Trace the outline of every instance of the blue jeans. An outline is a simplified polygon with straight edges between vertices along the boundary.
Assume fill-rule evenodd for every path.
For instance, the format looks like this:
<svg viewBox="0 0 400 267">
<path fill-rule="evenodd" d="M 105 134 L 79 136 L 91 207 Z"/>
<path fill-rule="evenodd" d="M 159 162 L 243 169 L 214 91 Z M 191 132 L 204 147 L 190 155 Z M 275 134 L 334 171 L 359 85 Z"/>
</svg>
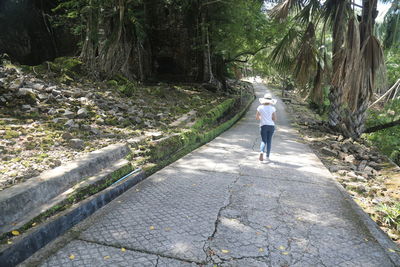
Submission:
<svg viewBox="0 0 400 267">
<path fill-rule="evenodd" d="M 267 157 L 269 157 L 271 149 L 272 143 L 272 138 L 275 128 L 275 126 L 271 125 L 265 125 L 261 126 L 261 137 L 262 141 L 260 147 L 260 151 L 261 153 L 265 152 L 265 146 L 267 146 Z"/>
</svg>

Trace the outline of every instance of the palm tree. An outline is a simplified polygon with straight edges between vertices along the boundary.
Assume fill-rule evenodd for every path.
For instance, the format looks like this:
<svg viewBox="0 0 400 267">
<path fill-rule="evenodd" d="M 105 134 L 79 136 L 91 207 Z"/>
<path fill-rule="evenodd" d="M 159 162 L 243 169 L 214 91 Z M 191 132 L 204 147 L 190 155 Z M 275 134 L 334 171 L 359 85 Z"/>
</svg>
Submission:
<svg viewBox="0 0 400 267">
<path fill-rule="evenodd" d="M 373 35 L 373 31 L 377 14 L 377 0 L 363 0 L 362 5 L 362 13 L 359 21 L 351 10 L 352 0 L 326 0 L 314 15 L 325 17 L 324 23 L 328 22 L 332 25 L 333 45 L 332 57 L 333 65 L 330 96 L 331 104 L 331 108 L 329 116 L 329 121 L 330 125 L 340 129 L 345 136 L 350 137 L 357 138 L 363 133 L 365 115 L 369 100 L 375 85 L 375 81 L 376 77 L 383 65 L 383 54 L 382 49 L 377 38 Z M 272 15 L 280 19 L 288 16 L 290 10 L 297 10 L 297 18 L 302 19 L 306 18 L 310 21 L 310 13 L 304 12 L 304 10 L 321 5 L 320 1 L 314 0 L 283 0 L 272 10 Z M 310 71 L 309 74 L 314 77 L 318 77 L 319 73 Z M 301 49 L 305 49 L 303 44 Z M 345 31 L 347 24 L 347 33 Z M 273 52 L 277 53 L 277 49 Z"/>
</svg>

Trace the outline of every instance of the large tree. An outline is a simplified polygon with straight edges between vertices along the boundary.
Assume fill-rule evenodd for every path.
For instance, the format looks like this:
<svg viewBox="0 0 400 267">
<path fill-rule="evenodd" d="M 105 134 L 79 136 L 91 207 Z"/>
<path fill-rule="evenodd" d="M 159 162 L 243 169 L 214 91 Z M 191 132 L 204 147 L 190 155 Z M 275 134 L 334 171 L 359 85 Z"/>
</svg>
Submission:
<svg viewBox="0 0 400 267">
<path fill-rule="evenodd" d="M 294 19 L 308 23 L 303 33 L 294 36 L 301 36 L 299 43 L 298 53 L 294 55 L 293 66 L 294 76 L 306 83 L 307 76 L 315 80 L 320 77 L 320 69 L 318 61 L 314 61 L 304 55 L 314 55 L 312 45 L 313 35 L 310 29 L 315 22 L 322 22 L 319 18 L 326 18 L 323 20 L 322 35 L 328 29 L 324 24 L 329 22 L 332 30 L 332 56 L 333 68 L 330 74 L 331 86 L 330 93 L 331 107 L 329 121 L 331 125 L 341 130 L 345 136 L 358 138 L 364 130 L 364 120 L 369 101 L 375 86 L 376 77 L 383 65 L 383 52 L 379 42 L 374 35 L 374 27 L 377 14 L 377 0 L 362 0 L 361 16 L 357 16 L 356 12 L 351 12 L 351 8 L 354 8 L 354 3 L 349 0 L 330 0 L 323 2 L 316 0 L 283 0 L 275 7 L 272 14 L 279 19 L 287 17 L 292 9 L 295 14 Z M 279 53 L 286 50 L 278 48 L 273 55 L 275 59 L 279 59 Z M 319 83 L 314 82 L 313 94 L 317 94 L 317 90 L 320 89 Z M 307 10 L 315 10 L 313 13 Z M 288 38 L 286 41 L 293 41 Z"/>
</svg>

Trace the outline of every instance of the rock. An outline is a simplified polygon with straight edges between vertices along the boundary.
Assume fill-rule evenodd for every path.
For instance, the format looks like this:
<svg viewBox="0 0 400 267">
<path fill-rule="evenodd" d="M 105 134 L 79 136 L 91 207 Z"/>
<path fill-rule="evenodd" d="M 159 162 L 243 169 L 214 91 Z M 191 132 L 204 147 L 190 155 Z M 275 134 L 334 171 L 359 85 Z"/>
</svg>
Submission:
<svg viewBox="0 0 400 267">
<path fill-rule="evenodd" d="M 85 147 L 84 142 L 83 140 L 79 139 L 71 139 L 70 141 L 69 139 L 69 144 L 72 148 L 80 150 L 84 148 Z"/>
<path fill-rule="evenodd" d="M 99 129 L 94 127 L 91 127 L 90 132 L 95 135 L 99 135 L 101 133 Z"/>
<path fill-rule="evenodd" d="M 75 98 L 79 98 L 85 96 L 85 92 L 82 90 L 78 90 L 80 89 L 74 91 L 72 96 Z"/>
<path fill-rule="evenodd" d="M 65 110 L 64 114 L 63 115 L 63 116 L 68 118 L 71 119 L 75 117 L 75 113 L 69 110 Z"/>
<path fill-rule="evenodd" d="M 43 101 L 48 99 L 50 97 L 46 94 L 38 94 L 37 97 L 39 100 Z"/>
<path fill-rule="evenodd" d="M 104 125 L 104 121 L 105 122 L 103 118 L 98 118 L 97 120 L 96 118 L 96 123 L 100 125 Z"/>
<path fill-rule="evenodd" d="M 59 90 L 54 89 L 51 91 L 52 95 L 56 96 L 60 96 L 61 95 L 61 91 Z"/>
<path fill-rule="evenodd" d="M 374 169 L 369 166 L 366 166 L 364 170 L 364 173 L 368 175 L 374 175 L 376 172 Z"/>
<path fill-rule="evenodd" d="M 364 153 L 360 153 L 359 155 L 358 153 L 358 158 L 364 160 L 369 160 L 370 158 L 368 154 Z"/>
<path fill-rule="evenodd" d="M 53 108 L 50 108 L 47 113 L 47 114 L 51 115 L 55 115 L 59 112 L 55 109 Z"/>
<path fill-rule="evenodd" d="M 142 119 L 138 117 L 136 117 L 135 120 L 135 122 L 139 124 L 142 123 Z"/>
<path fill-rule="evenodd" d="M 4 104 L 8 102 L 7 101 L 3 96 L 0 96 L 0 102 Z"/>
<path fill-rule="evenodd" d="M 328 156 L 333 156 L 333 157 L 337 156 L 337 153 L 336 152 L 329 149 L 330 148 L 323 147 L 321 151 L 323 151 L 321 152 Z"/>
<path fill-rule="evenodd" d="M 341 135 L 340 134 L 337 138 L 337 141 L 340 142 L 344 140 L 344 137 Z"/>
<path fill-rule="evenodd" d="M 65 118 L 55 118 L 51 121 L 56 124 L 59 123 L 60 123 L 66 120 Z"/>
<path fill-rule="evenodd" d="M 63 90 L 62 93 L 64 96 L 69 97 L 73 96 L 74 94 L 74 92 L 70 90 Z"/>
<path fill-rule="evenodd" d="M 82 108 L 78 110 L 77 115 L 78 118 L 84 118 L 88 117 L 88 111 L 84 108 Z"/>
<path fill-rule="evenodd" d="M 364 169 L 365 169 L 367 165 L 367 161 L 366 160 L 362 160 L 364 161 L 361 161 L 357 168 L 358 171 L 364 171 Z"/>
<path fill-rule="evenodd" d="M 355 157 L 353 155 L 349 155 L 345 157 L 344 160 L 345 161 L 351 163 L 353 163 L 355 161 Z"/>
<path fill-rule="evenodd" d="M 334 165 L 330 166 L 329 167 L 329 171 L 332 172 L 338 172 L 340 168 L 338 167 L 340 166 Z"/>
<path fill-rule="evenodd" d="M 378 171 L 382 169 L 383 168 L 380 164 L 373 161 L 369 161 L 371 162 L 368 162 L 368 166 L 369 166 Z"/>
<path fill-rule="evenodd" d="M 334 151 L 341 151 L 341 146 L 340 148 L 339 144 L 335 143 L 333 143 L 332 142 L 331 147 Z"/>
<path fill-rule="evenodd" d="M 349 166 L 350 169 L 354 171 L 358 170 L 357 169 L 357 168 L 354 164 L 350 163 Z"/>
<path fill-rule="evenodd" d="M 365 183 L 367 182 L 367 178 L 366 180 L 363 176 L 359 175 L 356 177 L 356 181 L 362 182 Z"/>
<path fill-rule="evenodd" d="M 22 105 L 21 110 L 24 111 L 29 111 L 33 108 L 29 105 Z"/>
<path fill-rule="evenodd" d="M 24 82 L 24 78 L 18 78 L 20 79 L 16 79 L 12 82 L 11 83 L 9 87 L 10 90 L 16 90 L 22 87 L 22 86 Z"/>
<path fill-rule="evenodd" d="M 75 124 L 74 120 L 71 119 L 69 120 L 63 125 L 69 128 L 78 128 L 78 126 L 79 125 Z"/>
<path fill-rule="evenodd" d="M 80 97 L 78 100 L 81 104 L 86 105 L 88 105 L 90 103 L 88 98 L 84 97 Z"/>
<path fill-rule="evenodd" d="M 33 84 L 32 88 L 36 90 L 39 90 L 40 91 L 44 89 L 45 85 L 43 84 L 35 83 L 37 84 Z"/>
<path fill-rule="evenodd" d="M 124 111 L 127 111 L 129 108 L 129 106 L 125 104 L 118 104 L 117 107 L 118 108 Z"/>
<path fill-rule="evenodd" d="M 73 137 L 69 132 L 66 132 L 62 134 L 62 138 L 65 140 L 69 140 L 74 138 Z"/>
<path fill-rule="evenodd" d="M 51 86 L 49 87 L 48 87 L 44 90 L 48 93 L 52 93 L 54 89 L 55 91 L 57 88 L 57 86 Z"/>
<path fill-rule="evenodd" d="M 351 182 L 346 184 L 346 188 L 349 188 L 350 190 L 354 190 L 360 193 L 364 193 L 368 191 L 367 190 L 366 186 L 360 183 L 355 182 Z"/>
<path fill-rule="evenodd" d="M 341 149 L 344 153 L 348 153 L 349 151 L 348 146 L 345 144 L 344 143 L 341 147 Z"/>
<path fill-rule="evenodd" d="M 357 175 L 352 171 L 351 171 L 347 173 L 347 176 L 351 178 L 357 178 Z"/>
<path fill-rule="evenodd" d="M 347 155 L 346 153 L 340 152 L 338 154 L 339 159 L 344 161 Z"/>
<path fill-rule="evenodd" d="M 63 163 L 59 160 L 57 159 L 52 159 L 50 165 L 50 167 L 54 168 L 59 166 Z"/>
<path fill-rule="evenodd" d="M 31 88 L 19 88 L 18 93 L 17 91 L 17 96 L 25 96 L 29 95 L 36 96 L 36 95 L 33 89 Z"/>
</svg>

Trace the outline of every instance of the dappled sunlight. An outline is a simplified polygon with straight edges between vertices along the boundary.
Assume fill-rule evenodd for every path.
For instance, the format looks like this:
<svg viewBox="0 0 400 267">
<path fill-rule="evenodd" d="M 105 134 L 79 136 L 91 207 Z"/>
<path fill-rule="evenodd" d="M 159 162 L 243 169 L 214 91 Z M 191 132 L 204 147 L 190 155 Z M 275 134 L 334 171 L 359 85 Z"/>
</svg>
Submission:
<svg viewBox="0 0 400 267">
<path fill-rule="evenodd" d="M 186 242 L 179 242 L 175 244 L 174 244 L 172 249 L 172 253 L 177 254 L 183 254 L 193 249 L 193 247 L 190 243 Z"/>
<path fill-rule="evenodd" d="M 253 230 L 253 229 L 240 222 L 238 219 L 232 219 L 224 217 L 222 217 L 221 219 L 220 217 L 220 222 L 222 225 L 227 227 L 233 230 L 243 232 L 248 232 Z"/>
</svg>

